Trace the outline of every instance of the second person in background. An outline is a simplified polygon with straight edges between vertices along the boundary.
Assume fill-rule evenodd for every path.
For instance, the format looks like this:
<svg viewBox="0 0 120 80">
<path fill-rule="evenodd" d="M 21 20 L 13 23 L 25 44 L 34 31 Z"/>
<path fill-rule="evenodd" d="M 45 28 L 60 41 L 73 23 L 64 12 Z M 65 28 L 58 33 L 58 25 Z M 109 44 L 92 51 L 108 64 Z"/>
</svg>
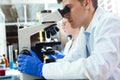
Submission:
<svg viewBox="0 0 120 80">
<path fill-rule="evenodd" d="M 63 32 L 68 35 L 71 35 L 72 37 L 72 39 L 67 42 L 65 46 L 63 54 L 66 56 L 62 59 L 60 60 L 65 61 L 66 61 L 66 60 L 71 62 L 72 61 L 76 60 L 81 57 L 86 57 L 86 54 L 84 54 L 86 50 L 85 51 L 86 47 L 85 48 L 86 44 L 85 46 L 86 40 L 85 42 L 84 28 L 83 27 L 79 28 L 80 27 L 76 28 L 72 28 L 70 23 L 69 23 L 68 19 L 64 18 L 59 22 L 60 24 L 60 32 L 62 32 L 63 34 Z"/>
</svg>

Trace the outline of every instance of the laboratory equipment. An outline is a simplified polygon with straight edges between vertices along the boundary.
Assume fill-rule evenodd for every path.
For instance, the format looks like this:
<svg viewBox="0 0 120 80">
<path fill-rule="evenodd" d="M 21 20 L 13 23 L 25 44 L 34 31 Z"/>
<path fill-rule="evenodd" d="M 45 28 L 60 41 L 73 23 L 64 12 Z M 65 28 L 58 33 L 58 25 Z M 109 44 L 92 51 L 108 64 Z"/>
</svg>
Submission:
<svg viewBox="0 0 120 80">
<path fill-rule="evenodd" d="M 47 31 L 51 31 L 49 32 L 53 34 L 51 35 L 55 35 L 54 31 L 53 33 L 54 30 L 52 29 L 54 29 L 58 30 L 57 29 L 55 26 L 56 25 L 57 21 L 61 20 L 64 16 L 64 15 L 70 11 L 70 9 L 66 6 L 65 5 L 64 9 L 61 10 L 59 9 L 54 12 L 51 13 L 43 17 L 42 16 L 42 21 L 41 25 L 28 27 L 18 28 L 18 32 L 19 46 L 19 52 L 23 51 L 24 50 L 28 50 L 28 52 L 31 48 L 31 46 L 30 37 L 35 34 L 39 32 L 40 30 L 45 29 Z M 26 74 L 21 74 L 21 80 L 29 80 L 38 79 L 36 77 L 30 76 Z M 52 28 L 53 26 L 55 27 L 53 28 Z"/>
</svg>

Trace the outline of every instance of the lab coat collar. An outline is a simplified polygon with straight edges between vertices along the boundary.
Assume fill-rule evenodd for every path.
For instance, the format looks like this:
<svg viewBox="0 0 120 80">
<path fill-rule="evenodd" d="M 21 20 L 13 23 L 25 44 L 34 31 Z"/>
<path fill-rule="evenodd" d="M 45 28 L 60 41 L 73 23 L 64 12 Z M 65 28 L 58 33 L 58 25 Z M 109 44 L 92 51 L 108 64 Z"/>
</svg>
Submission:
<svg viewBox="0 0 120 80">
<path fill-rule="evenodd" d="M 103 8 L 98 7 L 95 12 L 93 17 L 88 27 L 85 32 L 85 34 L 91 35 L 89 34 L 92 33 L 93 28 L 95 28 L 97 23 L 98 23 L 99 20 L 101 16 L 105 11 Z"/>
</svg>

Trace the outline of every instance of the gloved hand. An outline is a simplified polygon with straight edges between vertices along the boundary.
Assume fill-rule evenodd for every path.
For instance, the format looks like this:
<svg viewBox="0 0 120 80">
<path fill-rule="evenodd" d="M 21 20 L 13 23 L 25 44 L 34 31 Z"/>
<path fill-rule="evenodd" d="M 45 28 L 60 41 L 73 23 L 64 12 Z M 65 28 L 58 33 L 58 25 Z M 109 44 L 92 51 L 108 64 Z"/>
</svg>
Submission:
<svg viewBox="0 0 120 80">
<path fill-rule="evenodd" d="M 29 55 L 24 54 L 20 54 L 18 57 L 18 70 L 23 73 L 34 76 L 38 77 L 42 77 L 42 70 L 43 64 L 37 56 L 31 49 L 30 52 L 31 56 Z"/>
<path fill-rule="evenodd" d="M 55 60 L 64 58 L 64 55 L 60 52 L 56 50 L 54 55 L 48 55 L 48 58 L 51 59 L 55 59 Z"/>
</svg>

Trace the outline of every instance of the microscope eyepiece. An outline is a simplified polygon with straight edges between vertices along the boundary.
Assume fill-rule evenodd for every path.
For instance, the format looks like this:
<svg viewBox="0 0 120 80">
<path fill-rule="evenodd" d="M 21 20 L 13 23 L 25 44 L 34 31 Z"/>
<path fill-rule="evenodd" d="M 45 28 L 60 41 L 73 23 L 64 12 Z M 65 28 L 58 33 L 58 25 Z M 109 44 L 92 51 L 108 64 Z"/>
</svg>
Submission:
<svg viewBox="0 0 120 80">
<path fill-rule="evenodd" d="M 63 10 L 58 9 L 59 12 L 62 16 L 63 18 L 65 14 L 69 12 L 70 12 L 70 8 L 66 6 L 62 9 Z"/>
</svg>

